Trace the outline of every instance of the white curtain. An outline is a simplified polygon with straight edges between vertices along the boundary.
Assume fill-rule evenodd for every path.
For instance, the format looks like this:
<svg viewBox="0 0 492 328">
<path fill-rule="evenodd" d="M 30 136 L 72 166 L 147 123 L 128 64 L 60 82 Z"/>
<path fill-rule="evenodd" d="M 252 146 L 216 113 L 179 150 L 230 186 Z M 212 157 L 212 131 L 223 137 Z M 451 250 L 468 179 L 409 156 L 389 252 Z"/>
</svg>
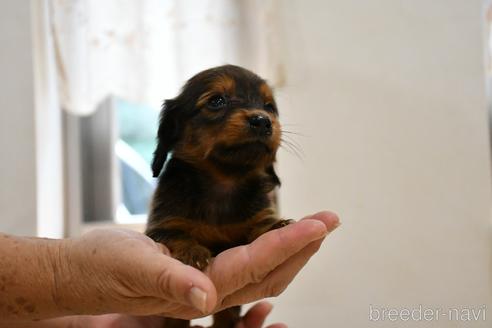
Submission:
<svg viewBox="0 0 492 328">
<path fill-rule="evenodd" d="M 57 66 L 60 100 L 63 108 L 78 115 L 87 115 L 93 112 L 101 101 L 109 95 L 116 95 L 131 101 L 147 104 L 155 108 L 159 107 L 163 99 L 174 96 L 184 81 L 202 69 L 226 63 L 238 64 L 254 70 L 278 84 L 283 80 L 281 63 L 275 46 L 279 35 L 275 22 L 275 16 L 278 7 L 277 0 L 265 1 L 255 0 L 50 0 L 51 25 Z"/>
</svg>

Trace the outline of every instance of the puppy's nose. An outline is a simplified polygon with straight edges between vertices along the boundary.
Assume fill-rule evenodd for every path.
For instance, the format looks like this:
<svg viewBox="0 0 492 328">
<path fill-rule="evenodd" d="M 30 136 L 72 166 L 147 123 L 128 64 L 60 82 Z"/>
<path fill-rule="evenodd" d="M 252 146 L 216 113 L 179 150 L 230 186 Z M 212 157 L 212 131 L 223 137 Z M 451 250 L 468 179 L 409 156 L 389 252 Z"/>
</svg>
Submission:
<svg viewBox="0 0 492 328">
<path fill-rule="evenodd" d="M 270 136 L 272 133 L 272 124 L 270 120 L 267 116 L 260 115 L 256 115 L 248 118 L 249 126 L 251 130 L 261 136 Z"/>
</svg>

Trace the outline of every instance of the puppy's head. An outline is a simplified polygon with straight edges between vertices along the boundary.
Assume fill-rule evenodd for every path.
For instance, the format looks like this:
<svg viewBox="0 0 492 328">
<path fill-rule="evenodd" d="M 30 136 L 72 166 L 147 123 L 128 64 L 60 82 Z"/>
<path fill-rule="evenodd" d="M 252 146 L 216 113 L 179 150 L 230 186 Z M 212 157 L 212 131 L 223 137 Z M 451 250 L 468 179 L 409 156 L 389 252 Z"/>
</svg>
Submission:
<svg viewBox="0 0 492 328">
<path fill-rule="evenodd" d="M 158 143 L 154 156 L 152 167 L 154 178 L 160 174 L 169 152 L 172 152 L 173 156 L 189 163 L 213 165 L 219 168 L 262 169 L 273 172 L 272 164 L 275 159 L 275 155 L 280 143 L 280 127 L 277 108 L 270 88 L 265 81 L 252 72 L 237 66 L 227 65 L 203 71 L 190 79 L 176 98 L 165 101 L 161 115 L 158 133 Z"/>
</svg>

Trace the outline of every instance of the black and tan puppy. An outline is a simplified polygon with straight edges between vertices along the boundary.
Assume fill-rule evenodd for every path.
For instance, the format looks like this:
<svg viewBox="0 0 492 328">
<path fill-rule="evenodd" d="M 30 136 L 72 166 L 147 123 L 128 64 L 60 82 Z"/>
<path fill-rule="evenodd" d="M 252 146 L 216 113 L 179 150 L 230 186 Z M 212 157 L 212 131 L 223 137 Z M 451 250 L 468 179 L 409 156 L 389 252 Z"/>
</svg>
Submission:
<svg viewBox="0 0 492 328">
<path fill-rule="evenodd" d="M 166 245 L 174 257 L 187 264 L 202 270 L 206 267 L 210 259 L 226 249 L 251 242 L 264 232 L 286 225 L 289 221 L 277 219 L 269 193 L 280 183 L 273 166 L 281 138 L 277 107 L 270 88 L 265 81 L 253 73 L 238 66 L 226 65 L 203 71 L 190 79 L 176 98 L 165 101 L 161 114 L 157 147 L 152 165 L 153 175 L 159 179 L 152 206 L 146 234 L 153 239 Z M 214 314 L 214 327 L 233 327 L 239 319 L 239 306 Z M 171 319 L 165 327 L 188 327 L 190 321 Z"/>
</svg>

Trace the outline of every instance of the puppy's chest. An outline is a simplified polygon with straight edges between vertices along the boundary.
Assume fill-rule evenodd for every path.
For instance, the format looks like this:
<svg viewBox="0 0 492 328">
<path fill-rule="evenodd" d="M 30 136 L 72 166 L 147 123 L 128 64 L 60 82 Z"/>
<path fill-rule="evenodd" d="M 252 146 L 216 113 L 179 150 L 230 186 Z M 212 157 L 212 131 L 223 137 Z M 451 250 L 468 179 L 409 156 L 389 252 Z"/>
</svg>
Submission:
<svg viewBox="0 0 492 328">
<path fill-rule="evenodd" d="M 195 222 L 213 225 L 227 225 L 244 223 L 254 216 L 262 210 L 271 206 L 271 202 L 266 193 L 261 179 L 254 179 L 241 183 L 226 185 L 211 180 L 198 177 L 187 176 L 185 179 L 164 181 L 159 186 L 155 196 L 155 211 L 159 219 L 163 219 L 166 217 L 183 217 Z"/>
<path fill-rule="evenodd" d="M 191 168 L 180 162 L 176 161 L 171 163 L 159 182 L 154 198 L 149 224 L 148 232 L 158 240 L 165 240 L 173 237 L 188 236 L 210 249 L 213 253 L 217 253 L 225 249 L 250 242 L 258 233 L 259 229 L 276 217 L 273 211 L 271 201 L 267 194 L 268 184 L 268 179 L 262 176 L 225 183 L 216 180 L 209 176 Z"/>
<path fill-rule="evenodd" d="M 237 187 L 232 187 L 220 185 L 211 185 L 208 189 L 195 199 L 194 213 L 191 215 L 196 215 L 199 221 L 217 225 L 241 224 L 247 222 L 260 211 L 270 206 L 270 202 L 266 194 L 260 192 L 258 184 L 250 184 Z"/>
</svg>

